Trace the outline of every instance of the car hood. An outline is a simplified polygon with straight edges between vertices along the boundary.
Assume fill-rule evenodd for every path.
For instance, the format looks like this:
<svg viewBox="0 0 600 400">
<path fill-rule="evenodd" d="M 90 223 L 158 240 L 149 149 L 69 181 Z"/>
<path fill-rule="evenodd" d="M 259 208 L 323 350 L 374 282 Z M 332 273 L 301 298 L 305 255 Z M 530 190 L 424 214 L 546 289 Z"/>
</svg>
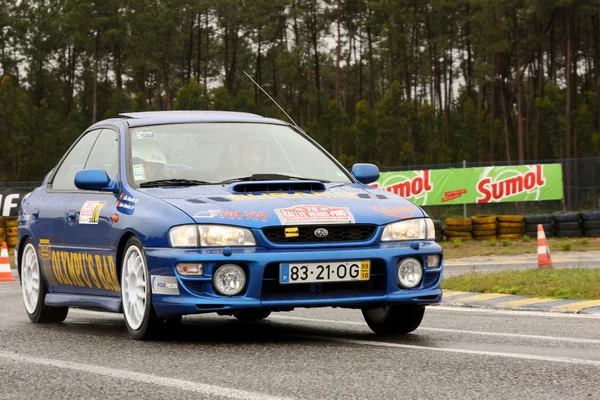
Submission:
<svg viewBox="0 0 600 400">
<path fill-rule="evenodd" d="M 422 209 L 405 199 L 389 192 L 360 184 L 323 184 L 319 182 L 284 182 L 251 182 L 228 185 L 213 185 L 179 188 L 175 187 L 163 188 L 146 188 L 138 190 L 167 202 L 188 214 L 198 223 L 212 223 L 227 224 L 257 228 L 282 225 L 305 225 L 344 224 L 349 223 L 382 225 L 395 221 L 426 216 Z"/>
</svg>

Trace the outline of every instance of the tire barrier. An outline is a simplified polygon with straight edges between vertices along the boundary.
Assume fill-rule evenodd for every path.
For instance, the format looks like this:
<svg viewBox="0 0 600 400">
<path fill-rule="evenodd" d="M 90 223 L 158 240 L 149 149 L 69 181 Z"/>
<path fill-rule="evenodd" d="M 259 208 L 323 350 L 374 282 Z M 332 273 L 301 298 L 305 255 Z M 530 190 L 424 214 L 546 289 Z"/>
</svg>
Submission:
<svg viewBox="0 0 600 400">
<path fill-rule="evenodd" d="M 483 215 L 476 215 L 470 218 L 474 224 L 496 224 L 497 220 L 497 216 Z"/>
<path fill-rule="evenodd" d="M 517 239 L 521 238 L 521 234 L 519 233 L 514 233 L 512 234 L 500 234 L 497 236 L 499 240 L 500 239 Z"/>
<path fill-rule="evenodd" d="M 436 242 L 444 237 L 448 240 L 467 240 L 471 239 L 480 240 L 505 239 L 518 239 L 523 235 L 533 238 L 537 238 L 538 232 L 538 225 L 542 225 L 546 238 L 558 237 L 563 238 L 589 237 L 594 238 L 600 237 L 600 209 L 592 209 L 579 212 L 575 211 L 555 212 L 551 214 L 529 215 L 524 216 L 520 215 L 476 215 L 470 218 L 446 218 L 443 229 L 438 229 L 442 222 L 435 219 L 436 233 Z"/>
<path fill-rule="evenodd" d="M 578 212 L 573 212 L 568 211 L 564 212 L 555 212 L 551 215 L 555 223 L 558 222 L 579 222 L 580 218 L 580 213 Z"/>
<path fill-rule="evenodd" d="M 525 224 L 536 224 L 552 223 L 552 216 L 550 215 L 532 215 L 528 216 L 525 216 L 524 219 Z"/>
<path fill-rule="evenodd" d="M 18 221 L 16 217 L 3 217 L 3 225 L 0 229 L 3 231 L 0 234 L 1 241 L 6 241 L 9 250 L 12 251 L 18 242 Z"/>
<path fill-rule="evenodd" d="M 471 240 L 472 238 L 473 225 L 470 218 L 447 218 L 445 221 L 444 235 L 446 239 L 451 241 L 456 240 Z"/>
<path fill-rule="evenodd" d="M 496 237 L 497 221 L 498 217 L 490 215 L 476 215 L 471 218 L 473 225 L 473 238 L 476 240 L 488 240 L 495 239 Z"/>
</svg>

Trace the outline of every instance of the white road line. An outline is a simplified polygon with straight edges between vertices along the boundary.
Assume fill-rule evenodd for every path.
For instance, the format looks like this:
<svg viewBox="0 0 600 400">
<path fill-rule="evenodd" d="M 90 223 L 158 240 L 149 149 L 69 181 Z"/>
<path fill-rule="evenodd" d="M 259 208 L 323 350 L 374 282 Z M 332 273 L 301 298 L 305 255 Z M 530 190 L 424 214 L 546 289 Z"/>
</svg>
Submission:
<svg viewBox="0 0 600 400">
<path fill-rule="evenodd" d="M 552 362 L 583 365 L 600 367 L 600 361 L 596 360 L 589 360 L 561 357 L 544 356 L 536 355 L 513 353 L 473 350 L 422 346 L 393 343 L 351 339 L 308 335 L 288 335 L 300 338 L 309 338 L 318 340 L 377 347 L 398 348 L 418 350 L 436 351 L 441 352 L 491 356 L 498 357 L 512 358 L 528 360 Z"/>
<path fill-rule="evenodd" d="M 557 313 L 552 313 L 545 311 L 535 311 L 513 310 L 490 309 L 484 308 L 449 306 L 429 306 L 426 312 L 434 311 L 472 313 L 483 313 L 494 314 L 509 315 L 514 317 L 525 316 L 535 316 L 549 318 L 587 318 L 598 319 L 600 318 L 600 314 L 579 314 Z"/>
<path fill-rule="evenodd" d="M 596 344 L 600 344 L 600 340 L 595 339 L 560 337 L 533 335 L 509 333 L 492 332 L 461 330 L 441 328 L 423 327 L 419 327 L 416 332 L 422 331 L 443 332 L 450 333 L 469 334 L 487 336 L 491 336 L 510 337 L 523 339 L 559 341 L 574 343 Z M 286 316 L 272 316 L 268 319 L 279 319 L 303 321 L 330 324 L 340 324 L 367 327 L 366 323 L 362 322 L 345 321 L 307 318 Z"/>
<path fill-rule="evenodd" d="M 273 396 L 262 393 L 247 391 L 205 384 L 196 382 L 164 377 L 125 370 L 116 369 L 89 364 L 51 359 L 28 355 L 0 351 L 0 358 L 14 361 L 72 370 L 79 372 L 83 372 L 115 378 L 125 379 L 137 382 L 156 385 L 213 396 L 223 397 L 235 399 L 260 400 L 264 399 L 269 400 L 286 400 L 292 398 L 286 397 Z"/>
</svg>

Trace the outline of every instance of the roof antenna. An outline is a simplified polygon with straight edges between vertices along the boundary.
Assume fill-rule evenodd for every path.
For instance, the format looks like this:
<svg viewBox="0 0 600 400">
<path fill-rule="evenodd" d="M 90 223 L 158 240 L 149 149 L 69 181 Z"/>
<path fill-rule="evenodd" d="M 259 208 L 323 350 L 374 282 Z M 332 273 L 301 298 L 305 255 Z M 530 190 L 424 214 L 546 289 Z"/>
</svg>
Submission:
<svg viewBox="0 0 600 400">
<path fill-rule="evenodd" d="M 265 90 L 256 82 L 255 82 L 249 74 L 244 71 L 243 71 L 246 76 L 264 93 L 268 96 L 270 100 L 272 100 L 283 113 L 289 118 L 296 128 L 300 129 L 300 128 L 295 122 L 285 111 Z"/>
</svg>

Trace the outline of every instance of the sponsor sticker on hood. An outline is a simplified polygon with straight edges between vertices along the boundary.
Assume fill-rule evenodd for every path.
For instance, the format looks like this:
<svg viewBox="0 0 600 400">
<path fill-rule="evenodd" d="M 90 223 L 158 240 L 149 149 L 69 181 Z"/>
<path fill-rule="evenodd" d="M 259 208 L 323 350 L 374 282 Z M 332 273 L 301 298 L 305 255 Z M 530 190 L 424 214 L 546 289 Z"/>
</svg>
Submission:
<svg viewBox="0 0 600 400">
<path fill-rule="evenodd" d="M 354 217 L 348 208 L 344 207 L 332 207 L 317 205 L 300 205 L 292 207 L 275 209 L 275 211 L 282 225 L 324 224 L 349 223 L 354 223 L 355 221 Z"/>
</svg>

